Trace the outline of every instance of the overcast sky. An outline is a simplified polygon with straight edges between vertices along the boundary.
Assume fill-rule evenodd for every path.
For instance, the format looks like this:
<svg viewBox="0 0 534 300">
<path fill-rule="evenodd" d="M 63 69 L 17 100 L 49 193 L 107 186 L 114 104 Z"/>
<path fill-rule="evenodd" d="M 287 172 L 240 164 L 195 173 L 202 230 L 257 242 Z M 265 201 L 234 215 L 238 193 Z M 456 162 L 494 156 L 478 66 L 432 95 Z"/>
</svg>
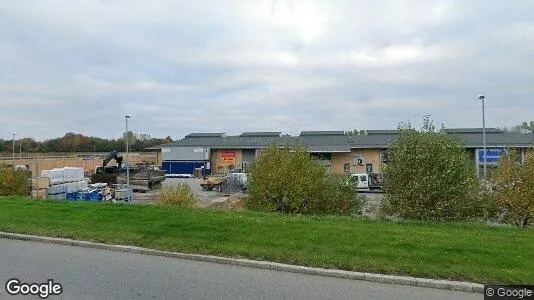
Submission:
<svg viewBox="0 0 534 300">
<path fill-rule="evenodd" d="M 391 129 L 403 120 L 419 124 L 423 115 L 430 114 L 437 124 L 444 123 L 448 127 L 481 127 L 481 107 L 475 96 L 483 93 L 487 98 L 487 127 L 510 126 L 534 119 L 534 1 L 453 1 L 449 0 L 435 1 L 271 0 L 214 1 L 142 0 L 33 0 L 10 1 L 0 1 L 0 138 L 10 139 L 12 133 L 41 140 L 75 132 L 87 135 L 115 138 L 124 130 L 124 114 L 131 114 L 130 128 L 135 132 L 179 138 L 190 132 L 225 132 L 233 134 L 249 131 L 279 131 L 296 134 L 303 130 Z"/>
</svg>

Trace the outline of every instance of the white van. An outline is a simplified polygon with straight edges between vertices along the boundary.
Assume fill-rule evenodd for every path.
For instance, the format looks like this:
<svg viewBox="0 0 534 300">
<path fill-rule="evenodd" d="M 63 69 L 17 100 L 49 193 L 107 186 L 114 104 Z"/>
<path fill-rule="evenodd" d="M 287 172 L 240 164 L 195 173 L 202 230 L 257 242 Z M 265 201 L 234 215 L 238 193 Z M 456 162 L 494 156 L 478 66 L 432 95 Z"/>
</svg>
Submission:
<svg viewBox="0 0 534 300">
<path fill-rule="evenodd" d="M 382 181 L 383 181 L 382 177 L 378 174 L 354 173 L 356 174 L 350 174 L 352 180 L 356 185 L 357 189 L 364 190 L 378 190 L 382 189 Z"/>
<path fill-rule="evenodd" d="M 354 183 L 356 184 L 357 189 L 369 189 L 369 178 L 368 174 L 362 173 L 357 173 L 355 174 L 350 174 Z"/>
</svg>

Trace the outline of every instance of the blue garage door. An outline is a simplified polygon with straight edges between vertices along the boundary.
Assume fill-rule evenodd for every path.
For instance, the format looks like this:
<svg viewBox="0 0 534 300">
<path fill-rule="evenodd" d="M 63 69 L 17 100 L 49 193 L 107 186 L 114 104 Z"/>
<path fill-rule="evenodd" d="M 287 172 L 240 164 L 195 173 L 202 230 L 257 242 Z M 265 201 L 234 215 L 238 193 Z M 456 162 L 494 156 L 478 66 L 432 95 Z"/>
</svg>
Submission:
<svg viewBox="0 0 534 300">
<path fill-rule="evenodd" d="M 194 169 L 196 168 L 200 168 L 205 165 L 205 163 L 201 161 L 163 161 L 162 163 L 162 167 L 163 171 L 167 174 L 188 174 L 193 175 L 194 173 Z M 208 172 L 209 174 L 209 169 Z"/>
</svg>

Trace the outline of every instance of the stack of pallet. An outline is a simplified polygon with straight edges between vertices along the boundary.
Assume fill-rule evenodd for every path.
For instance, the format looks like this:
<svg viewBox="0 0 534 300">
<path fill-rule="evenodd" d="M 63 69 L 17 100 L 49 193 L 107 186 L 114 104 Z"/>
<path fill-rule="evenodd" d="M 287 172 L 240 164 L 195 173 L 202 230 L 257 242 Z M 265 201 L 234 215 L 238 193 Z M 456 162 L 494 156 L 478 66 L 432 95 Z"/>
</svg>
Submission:
<svg viewBox="0 0 534 300">
<path fill-rule="evenodd" d="M 34 198 L 41 199 L 45 199 L 47 194 L 47 189 L 50 185 L 50 178 L 44 177 L 37 177 L 32 179 L 31 187 L 32 185 L 31 197 Z"/>
<path fill-rule="evenodd" d="M 84 168 L 64 167 L 66 168 L 60 168 L 49 170 L 43 170 L 40 177 L 45 177 L 50 179 L 50 186 L 46 188 L 47 192 L 46 193 L 48 199 L 65 200 L 67 193 L 73 193 L 89 189 L 88 188 L 88 183 L 84 176 Z"/>
</svg>

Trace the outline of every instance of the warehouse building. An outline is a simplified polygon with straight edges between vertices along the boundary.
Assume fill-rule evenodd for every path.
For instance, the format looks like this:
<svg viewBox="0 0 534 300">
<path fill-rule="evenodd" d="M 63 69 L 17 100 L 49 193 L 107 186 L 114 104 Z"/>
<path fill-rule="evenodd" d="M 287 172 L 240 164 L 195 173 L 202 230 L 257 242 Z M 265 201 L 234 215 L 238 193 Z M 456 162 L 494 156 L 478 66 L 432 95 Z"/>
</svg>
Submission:
<svg viewBox="0 0 534 300">
<path fill-rule="evenodd" d="M 327 166 L 331 172 L 337 174 L 360 173 L 382 173 L 382 169 L 387 162 L 387 151 L 389 143 L 396 138 L 398 130 L 367 130 L 361 135 L 348 135 L 343 131 L 302 131 L 299 136 L 282 135 L 281 132 L 246 132 L 236 136 L 228 136 L 223 133 L 192 133 L 179 140 L 172 143 L 149 148 L 157 151 L 157 160 L 167 174 L 193 174 L 195 169 L 201 169 L 209 174 L 224 174 L 236 170 L 246 170 L 251 163 L 262 149 L 274 145 L 282 147 L 294 147 L 300 144 L 305 146 L 313 157 L 317 158 Z M 528 155 L 534 154 L 534 133 L 517 133 L 505 132 L 491 128 L 486 130 L 487 142 L 486 163 L 490 168 L 496 165 L 505 148 L 510 147 L 518 150 L 522 160 Z M 479 174 L 483 166 L 483 154 L 482 129 L 476 128 L 466 128 L 462 129 L 447 129 L 447 133 L 457 135 L 463 142 Z"/>
</svg>

